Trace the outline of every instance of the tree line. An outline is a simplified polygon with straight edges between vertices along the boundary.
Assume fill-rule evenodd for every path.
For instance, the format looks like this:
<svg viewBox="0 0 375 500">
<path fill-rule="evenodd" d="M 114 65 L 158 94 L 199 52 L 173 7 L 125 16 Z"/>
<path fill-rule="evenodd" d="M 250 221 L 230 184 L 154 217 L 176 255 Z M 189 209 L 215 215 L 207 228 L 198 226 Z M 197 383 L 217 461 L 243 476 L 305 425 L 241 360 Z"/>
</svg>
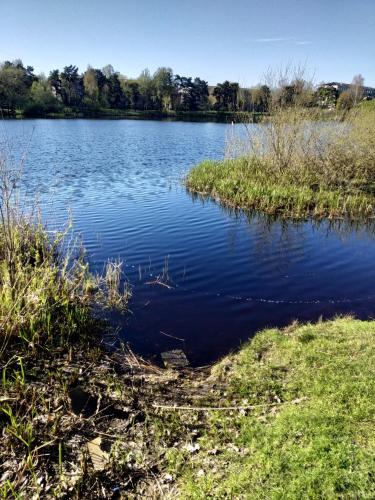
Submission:
<svg viewBox="0 0 375 500">
<path fill-rule="evenodd" d="M 164 112 L 173 111 L 243 111 L 266 112 L 270 90 L 265 86 L 260 86 L 253 89 L 241 89 L 238 83 L 226 81 L 210 88 L 208 82 L 198 77 L 181 76 L 173 73 L 172 69 L 167 67 L 158 68 L 152 75 L 147 68 L 136 78 L 129 78 L 115 71 L 111 64 L 99 69 L 89 66 L 82 74 L 75 65 L 66 66 L 61 70 L 53 69 L 46 78 L 45 74 L 36 75 L 32 66 L 24 66 L 21 60 L 3 62 L 0 66 L 0 107 L 4 115 L 14 115 L 17 109 L 23 111 L 26 115 L 35 116 L 56 112 L 61 112 L 67 109 L 82 110 L 116 109 L 123 110 L 158 111 Z"/>
<path fill-rule="evenodd" d="M 322 87 L 315 88 L 298 75 L 292 80 L 276 85 L 259 85 L 252 88 L 241 88 L 237 82 L 226 81 L 210 87 L 206 81 L 198 77 L 193 78 L 174 74 L 172 68 L 160 67 L 152 75 L 147 68 L 136 78 L 129 78 L 115 71 L 111 64 L 100 69 L 89 66 L 82 74 L 75 65 L 64 66 L 63 70 L 55 69 L 50 72 L 47 78 L 44 74 L 36 75 L 32 66 L 25 66 L 21 60 L 3 62 L 0 66 L 0 111 L 3 116 L 15 116 L 17 109 L 29 116 L 44 116 L 50 113 L 65 113 L 70 110 L 96 112 L 104 109 L 121 110 L 157 111 L 163 112 L 178 111 L 194 112 L 199 111 L 219 111 L 264 113 L 270 110 L 271 101 L 287 106 L 297 101 L 306 106 L 330 107 L 341 101 L 336 91 Z"/>
</svg>

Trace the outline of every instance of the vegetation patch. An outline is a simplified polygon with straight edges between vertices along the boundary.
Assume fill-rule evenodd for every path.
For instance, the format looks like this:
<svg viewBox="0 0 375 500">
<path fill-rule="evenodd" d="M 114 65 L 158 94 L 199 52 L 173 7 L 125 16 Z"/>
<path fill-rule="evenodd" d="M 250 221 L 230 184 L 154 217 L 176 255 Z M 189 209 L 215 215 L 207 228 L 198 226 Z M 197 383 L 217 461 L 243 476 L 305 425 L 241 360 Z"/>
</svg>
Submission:
<svg viewBox="0 0 375 500">
<path fill-rule="evenodd" d="M 155 401 L 165 404 L 192 404 L 193 387 L 202 377 L 199 372 L 187 371 L 180 373 L 164 370 L 148 364 L 127 350 L 119 350 L 115 353 L 108 352 L 103 341 L 103 328 L 95 330 L 91 328 L 89 335 L 65 348 L 52 347 L 35 349 L 28 352 L 10 351 L 7 361 L 2 360 L 2 374 L 0 404 L 0 429 L 2 437 L 0 447 L 0 498 L 137 498 L 142 497 L 157 498 L 168 492 L 176 489 L 175 478 L 165 470 L 165 456 L 171 457 L 175 446 L 181 450 L 198 422 L 191 420 L 185 424 L 167 417 L 158 409 L 153 407 Z"/>
</svg>

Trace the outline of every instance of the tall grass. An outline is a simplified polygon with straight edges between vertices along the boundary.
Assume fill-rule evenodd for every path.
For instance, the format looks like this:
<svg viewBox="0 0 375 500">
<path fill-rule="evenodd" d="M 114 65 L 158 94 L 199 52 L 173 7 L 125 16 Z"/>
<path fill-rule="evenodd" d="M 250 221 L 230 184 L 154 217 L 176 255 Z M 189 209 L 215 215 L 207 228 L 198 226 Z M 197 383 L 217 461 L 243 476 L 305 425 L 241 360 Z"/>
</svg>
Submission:
<svg viewBox="0 0 375 500">
<path fill-rule="evenodd" d="M 279 179 L 285 177 L 300 184 L 313 186 L 315 184 L 330 188 L 358 188 L 373 192 L 373 184 L 375 176 L 375 113 L 357 108 L 347 115 L 342 123 L 331 122 L 322 124 L 316 121 L 319 112 L 313 109 L 296 106 L 284 108 L 278 108 L 256 134 L 249 134 L 250 151 L 253 158 L 266 164 L 270 173 Z"/>
<path fill-rule="evenodd" d="M 0 368 L 1 372 L 0 431 L 2 438 L 0 451 L 0 498 L 50 498 L 61 497 L 61 492 L 80 488 L 79 481 L 69 483 L 71 477 L 77 477 L 77 473 L 70 475 L 71 466 L 76 472 L 86 459 L 84 455 L 76 460 L 73 453 L 67 458 L 68 438 L 71 433 L 77 437 L 79 432 L 68 388 L 77 382 L 77 373 L 87 372 L 105 351 L 98 349 L 97 334 L 102 334 L 104 324 L 95 317 L 96 305 L 126 310 L 131 293 L 127 283 L 122 290 L 122 262 L 109 260 L 103 274 L 95 276 L 90 273 L 82 246 L 73 234 L 70 220 L 60 231 L 50 231 L 44 223 L 39 208 L 33 204 L 29 208 L 20 193 L 22 170 L 21 164 L 13 166 L 5 154 L 0 159 Z M 89 475 L 86 465 L 82 465 L 82 483 Z M 90 425 L 85 423 L 85 434 Z M 103 384 L 103 371 L 99 371 Z M 96 375 L 95 369 L 90 382 Z M 64 477 L 64 470 L 70 471 Z"/>
<path fill-rule="evenodd" d="M 7 157 L 4 153 L 0 158 L 0 355 L 5 353 L 9 341 L 21 340 L 29 345 L 35 345 L 49 340 L 66 343 L 79 334 L 87 333 L 93 321 L 91 307 L 95 302 L 111 307 L 126 308 L 131 294 L 128 285 L 121 292 L 121 263 L 108 262 L 104 276 L 93 276 L 89 271 L 83 250 L 72 235 L 72 228 L 70 220 L 62 230 L 50 232 L 42 222 L 40 211 L 34 207 L 26 212 L 22 207 L 20 194 L 21 166 L 11 167 Z"/>
</svg>

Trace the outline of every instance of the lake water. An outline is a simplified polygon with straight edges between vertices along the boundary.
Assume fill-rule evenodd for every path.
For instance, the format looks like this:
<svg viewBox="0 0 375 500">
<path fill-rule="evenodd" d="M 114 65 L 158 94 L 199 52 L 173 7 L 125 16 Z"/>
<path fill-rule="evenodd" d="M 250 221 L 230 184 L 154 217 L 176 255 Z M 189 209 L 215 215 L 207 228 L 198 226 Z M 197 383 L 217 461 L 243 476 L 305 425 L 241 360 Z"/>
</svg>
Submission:
<svg viewBox="0 0 375 500">
<path fill-rule="evenodd" d="M 375 303 L 375 243 L 372 229 L 342 225 L 332 228 L 327 222 L 318 225 L 307 222 L 296 225 L 270 221 L 261 216 L 229 212 L 214 202 L 193 197 L 182 186 L 181 179 L 194 164 L 206 158 L 222 158 L 229 127 L 224 124 L 119 120 L 31 120 L 1 122 L 0 141 L 5 141 L 16 159 L 29 143 L 23 184 L 30 194 L 38 193 L 51 221 L 62 223 L 67 217 L 67 209 L 72 209 L 75 230 L 80 232 L 93 270 L 102 271 L 108 258 L 121 258 L 125 263 L 124 271 L 132 286 L 131 314 L 126 317 L 114 315 L 111 319 L 135 351 L 159 361 L 160 352 L 181 347 L 193 365 L 207 364 L 237 347 L 262 327 L 286 325 L 295 319 L 306 321 L 351 312 L 362 318 L 372 317 Z M 167 260 L 171 288 L 147 284 L 161 274 Z"/>
</svg>

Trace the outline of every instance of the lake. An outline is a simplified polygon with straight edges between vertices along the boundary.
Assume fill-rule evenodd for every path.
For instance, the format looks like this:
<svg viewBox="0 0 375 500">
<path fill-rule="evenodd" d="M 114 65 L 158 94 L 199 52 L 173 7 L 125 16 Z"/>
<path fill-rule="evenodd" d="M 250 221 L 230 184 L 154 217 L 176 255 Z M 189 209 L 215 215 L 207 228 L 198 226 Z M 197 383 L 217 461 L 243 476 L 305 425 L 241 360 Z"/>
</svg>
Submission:
<svg viewBox="0 0 375 500">
<path fill-rule="evenodd" d="M 362 319 L 372 317 L 375 303 L 375 246 L 373 228 L 354 225 L 304 222 L 296 224 L 270 220 L 260 215 L 229 211 L 212 201 L 193 196 L 186 192 L 181 181 L 188 170 L 202 159 L 223 157 L 230 126 L 217 123 L 122 120 L 27 120 L 23 121 L 3 121 L 0 126 L 0 141 L 6 144 L 15 160 L 27 148 L 23 188 L 32 196 L 38 193 L 50 223 L 62 224 L 68 218 L 68 208 L 72 211 L 75 231 L 81 234 L 92 270 L 101 272 L 108 258 L 123 259 L 125 274 L 132 286 L 131 315 L 113 314 L 110 319 L 122 338 L 137 352 L 156 361 L 160 361 L 160 353 L 174 348 L 183 349 L 193 366 L 214 361 L 266 326 L 285 326 L 295 319 L 303 321 L 331 317 L 337 314 L 353 313 Z M 170 288 L 150 284 L 167 269 Z"/>
</svg>

